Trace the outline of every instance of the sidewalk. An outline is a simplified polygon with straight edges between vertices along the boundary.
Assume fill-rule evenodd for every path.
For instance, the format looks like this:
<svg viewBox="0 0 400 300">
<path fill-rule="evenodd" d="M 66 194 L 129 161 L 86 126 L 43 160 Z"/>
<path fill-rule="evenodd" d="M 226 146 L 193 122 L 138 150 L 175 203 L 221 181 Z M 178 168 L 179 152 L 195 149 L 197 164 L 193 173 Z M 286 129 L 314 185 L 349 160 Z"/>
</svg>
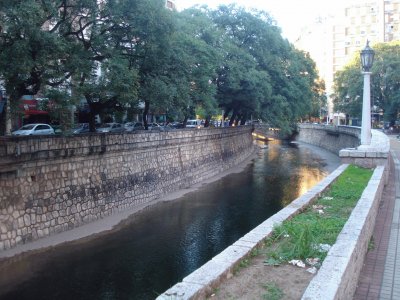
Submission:
<svg viewBox="0 0 400 300">
<path fill-rule="evenodd" d="M 371 299 L 400 299 L 400 233 L 399 229 L 400 217 L 400 142 L 393 136 L 391 139 L 391 150 L 394 166 L 390 172 L 388 185 L 385 188 L 377 217 L 373 235 L 373 242 L 372 249 L 368 251 L 363 268 L 361 272 L 357 288 L 354 299 L 358 300 Z"/>
</svg>

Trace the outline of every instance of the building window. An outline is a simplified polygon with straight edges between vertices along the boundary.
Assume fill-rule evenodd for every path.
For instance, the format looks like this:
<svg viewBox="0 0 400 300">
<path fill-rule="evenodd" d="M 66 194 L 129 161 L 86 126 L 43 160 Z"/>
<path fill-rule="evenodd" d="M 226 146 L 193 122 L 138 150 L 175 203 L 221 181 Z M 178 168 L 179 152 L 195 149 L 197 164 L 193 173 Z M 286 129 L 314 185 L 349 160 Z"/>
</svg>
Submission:
<svg viewBox="0 0 400 300">
<path fill-rule="evenodd" d="M 175 5 L 174 2 L 167 0 L 166 3 L 166 7 L 171 10 L 174 10 L 175 9 Z"/>
</svg>

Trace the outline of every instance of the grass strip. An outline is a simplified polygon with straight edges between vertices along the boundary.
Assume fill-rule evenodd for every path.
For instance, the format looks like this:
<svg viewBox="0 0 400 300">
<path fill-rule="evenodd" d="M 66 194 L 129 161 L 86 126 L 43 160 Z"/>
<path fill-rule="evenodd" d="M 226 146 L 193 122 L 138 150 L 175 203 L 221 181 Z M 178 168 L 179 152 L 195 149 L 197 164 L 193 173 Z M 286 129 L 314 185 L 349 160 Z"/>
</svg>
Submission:
<svg viewBox="0 0 400 300">
<path fill-rule="evenodd" d="M 283 298 L 284 294 L 280 288 L 274 283 L 268 283 L 262 286 L 265 289 L 267 293 L 262 296 L 262 299 L 269 300 L 279 300 Z"/>
<path fill-rule="evenodd" d="M 330 246 L 334 244 L 338 235 L 347 221 L 353 209 L 360 198 L 372 175 L 373 170 L 350 165 L 338 178 L 326 192 L 313 204 L 303 212 L 289 220 L 285 221 L 274 229 L 272 236 L 266 240 L 266 249 L 267 258 L 264 264 L 271 265 L 276 265 L 293 260 L 304 260 L 312 258 L 314 263 L 309 264 L 318 267 L 322 262 L 326 256 Z"/>
</svg>

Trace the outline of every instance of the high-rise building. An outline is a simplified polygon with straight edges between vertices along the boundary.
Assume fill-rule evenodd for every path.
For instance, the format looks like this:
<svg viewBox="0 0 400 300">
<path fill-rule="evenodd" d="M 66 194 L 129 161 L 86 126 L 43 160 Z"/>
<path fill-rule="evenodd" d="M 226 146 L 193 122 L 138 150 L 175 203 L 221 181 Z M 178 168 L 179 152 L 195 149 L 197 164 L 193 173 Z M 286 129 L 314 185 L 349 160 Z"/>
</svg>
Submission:
<svg viewBox="0 0 400 300">
<path fill-rule="evenodd" d="M 171 10 L 176 10 L 176 6 L 175 1 L 171 0 L 166 0 L 166 8 L 170 9 Z"/>
<path fill-rule="evenodd" d="M 346 6 L 339 10 L 335 15 L 322 17 L 304 31 L 295 43 L 297 47 L 306 51 L 310 52 L 311 57 L 315 60 L 321 76 L 325 81 L 326 85 L 328 99 L 333 90 L 333 84 L 334 74 L 342 69 L 356 53 L 365 47 L 367 39 L 372 44 L 396 40 L 400 40 L 400 0 L 352 0 L 347 3 Z M 333 115 L 333 107 L 330 100 L 329 110 L 332 117 Z"/>
</svg>

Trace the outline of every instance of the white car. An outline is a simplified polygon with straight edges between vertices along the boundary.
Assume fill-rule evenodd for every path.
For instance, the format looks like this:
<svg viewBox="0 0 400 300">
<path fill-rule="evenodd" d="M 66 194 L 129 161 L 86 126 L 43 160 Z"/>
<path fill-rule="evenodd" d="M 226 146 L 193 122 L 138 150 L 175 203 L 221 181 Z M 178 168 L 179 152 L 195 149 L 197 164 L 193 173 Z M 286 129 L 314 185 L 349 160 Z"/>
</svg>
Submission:
<svg viewBox="0 0 400 300">
<path fill-rule="evenodd" d="M 187 120 L 186 127 L 187 128 L 201 128 L 201 120 Z"/>
<path fill-rule="evenodd" d="M 54 135 L 55 133 L 54 129 L 49 125 L 47 124 L 28 124 L 23 126 L 19 129 L 13 132 L 12 133 L 13 136 L 30 135 Z"/>
</svg>

